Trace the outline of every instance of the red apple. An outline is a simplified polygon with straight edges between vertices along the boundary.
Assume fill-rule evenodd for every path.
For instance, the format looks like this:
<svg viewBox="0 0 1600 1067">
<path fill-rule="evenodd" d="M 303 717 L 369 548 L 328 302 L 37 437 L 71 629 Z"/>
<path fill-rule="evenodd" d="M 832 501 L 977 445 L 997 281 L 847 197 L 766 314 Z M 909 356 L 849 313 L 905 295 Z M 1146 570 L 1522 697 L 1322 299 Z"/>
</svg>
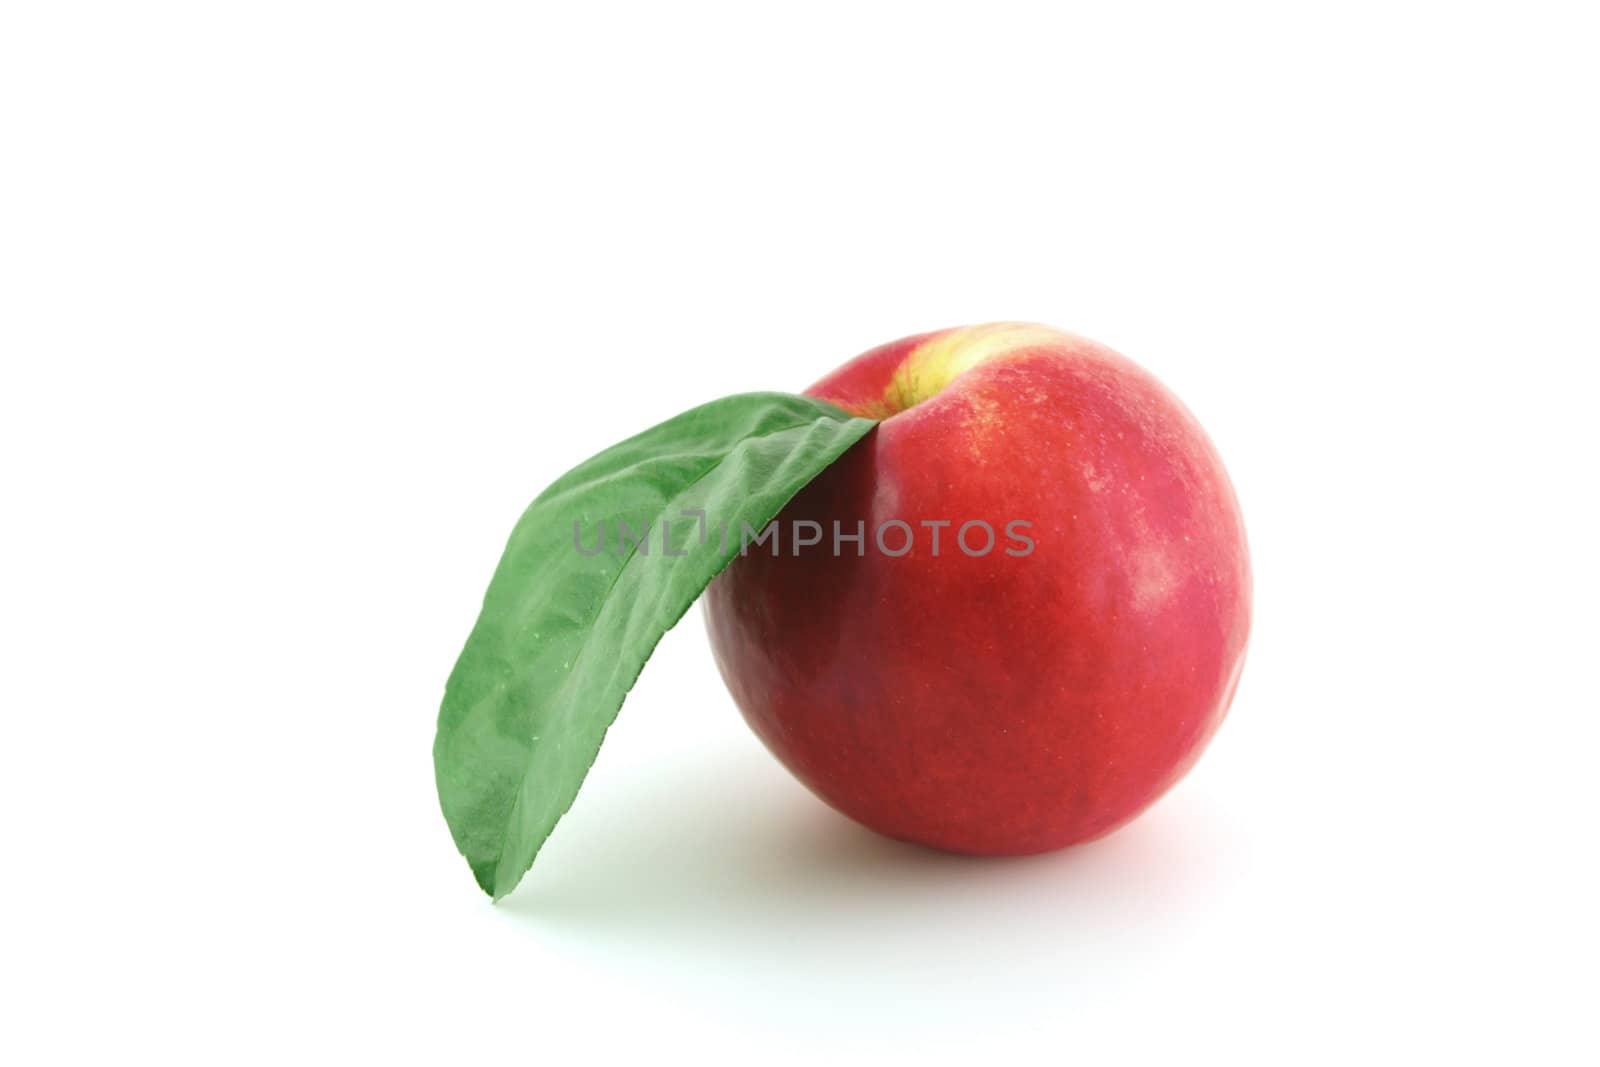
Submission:
<svg viewBox="0 0 1600 1067">
<path fill-rule="evenodd" d="M 872 349 L 806 391 L 882 424 L 792 500 L 778 520 L 775 540 L 751 545 L 707 590 L 706 615 L 719 669 L 750 726 L 804 784 L 840 811 L 882 834 L 947 850 L 978 854 L 1028 854 L 1087 841 L 1121 826 L 1153 802 L 1191 767 L 1224 718 L 1240 676 L 1250 623 L 1251 580 L 1242 517 L 1221 461 L 1196 420 L 1154 377 L 1102 345 L 1045 327 L 1005 322 L 915 336 Z"/>
</svg>

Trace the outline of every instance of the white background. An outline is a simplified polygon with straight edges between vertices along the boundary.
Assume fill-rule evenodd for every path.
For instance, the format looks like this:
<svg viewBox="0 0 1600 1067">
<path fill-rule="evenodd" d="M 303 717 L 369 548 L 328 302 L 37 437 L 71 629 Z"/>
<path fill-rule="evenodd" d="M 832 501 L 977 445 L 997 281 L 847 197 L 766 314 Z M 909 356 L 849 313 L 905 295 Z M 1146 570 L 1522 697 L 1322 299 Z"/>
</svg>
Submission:
<svg viewBox="0 0 1600 1067">
<path fill-rule="evenodd" d="M 1 1058 L 10 1061 L 417 1062 L 1036 1061 L 1262 1062 L 1480 1054 L 1559 1063 L 1595 1056 L 1596 436 L 1600 214 L 1594 14 L 1579 4 L 1044 5 L 1037 7 L 318 3 L 8 4 L 0 16 L 0 566 Z M 575 806 L 515 896 L 491 907 L 454 851 L 434 798 L 430 748 L 438 698 L 510 525 L 541 486 L 590 453 L 684 408 L 737 390 L 801 388 L 863 348 L 914 331 L 1001 318 L 1045 320 L 1104 341 L 1156 371 L 1202 418 L 1234 474 L 1252 539 L 1258 594 L 1252 652 L 1231 718 L 1192 776 L 1135 825 L 1094 846 L 1025 861 L 963 861 L 878 840 L 813 801 L 749 736 L 715 675 L 697 612 L 662 643 Z"/>
</svg>

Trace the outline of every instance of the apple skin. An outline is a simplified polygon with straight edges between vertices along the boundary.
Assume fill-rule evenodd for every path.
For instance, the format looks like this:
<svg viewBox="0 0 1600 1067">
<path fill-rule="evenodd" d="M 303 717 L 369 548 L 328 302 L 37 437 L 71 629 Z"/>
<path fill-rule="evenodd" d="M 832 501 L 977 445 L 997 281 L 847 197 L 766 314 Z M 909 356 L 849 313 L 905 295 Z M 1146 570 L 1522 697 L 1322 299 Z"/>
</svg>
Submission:
<svg viewBox="0 0 1600 1067">
<path fill-rule="evenodd" d="M 1154 377 L 1104 346 L 1042 326 L 1001 323 L 908 337 L 858 356 L 806 392 L 883 422 L 800 493 L 780 515 L 780 556 L 754 544 L 709 587 L 705 610 L 718 668 L 751 728 L 796 777 L 840 812 L 885 835 L 955 852 L 985 855 L 1035 854 L 1094 839 L 1130 821 L 1191 768 L 1227 713 L 1240 676 L 1250 624 L 1251 579 L 1243 521 L 1223 464 L 1196 420 Z M 997 532 L 994 550 L 976 559 L 957 549 L 956 525 L 984 519 Z M 909 554 L 889 557 L 874 542 L 874 530 L 891 518 L 910 523 L 916 538 Z M 815 520 L 826 531 L 821 544 L 795 551 L 790 534 L 795 520 Z M 833 521 L 848 535 L 865 521 L 865 555 L 850 541 L 834 555 Z M 1030 521 L 1031 554 L 1004 535 L 1011 520 Z M 923 520 L 949 520 L 936 555 Z M 890 529 L 884 542 L 898 552 L 904 532 Z M 976 551 L 985 541 L 976 528 L 967 542 Z"/>
</svg>

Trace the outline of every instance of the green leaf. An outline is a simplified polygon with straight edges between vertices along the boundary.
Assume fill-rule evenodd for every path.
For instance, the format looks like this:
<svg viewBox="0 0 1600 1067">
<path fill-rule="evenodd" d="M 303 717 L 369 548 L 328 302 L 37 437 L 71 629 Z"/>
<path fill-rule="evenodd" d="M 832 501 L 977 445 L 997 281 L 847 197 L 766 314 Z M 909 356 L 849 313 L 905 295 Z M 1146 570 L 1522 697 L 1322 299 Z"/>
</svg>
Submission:
<svg viewBox="0 0 1600 1067">
<path fill-rule="evenodd" d="M 682 414 L 596 455 L 562 477 L 537 498 L 518 522 L 485 596 L 483 608 L 446 686 L 433 751 L 441 806 L 454 838 L 481 887 L 497 900 L 516 886 L 554 826 L 571 805 L 625 696 L 659 640 L 740 550 L 742 523 L 758 531 L 804 486 L 876 425 L 824 402 L 795 395 L 767 393 L 730 396 Z M 643 548 L 621 537 L 620 523 L 649 535 Z M 601 529 L 606 549 L 596 553 Z"/>
</svg>

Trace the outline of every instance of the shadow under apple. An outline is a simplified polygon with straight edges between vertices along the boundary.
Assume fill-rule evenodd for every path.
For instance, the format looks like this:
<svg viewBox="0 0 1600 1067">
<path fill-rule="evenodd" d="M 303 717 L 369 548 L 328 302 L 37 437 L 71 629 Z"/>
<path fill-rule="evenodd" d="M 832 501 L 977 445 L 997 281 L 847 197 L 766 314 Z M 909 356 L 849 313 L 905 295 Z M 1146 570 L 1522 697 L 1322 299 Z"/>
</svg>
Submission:
<svg viewBox="0 0 1600 1067">
<path fill-rule="evenodd" d="M 1186 916 L 1219 889 L 1216 835 L 1196 807 L 1170 797 L 1123 829 L 1099 841 L 1047 855 L 1005 859 L 956 856 L 882 838 L 824 806 L 753 744 L 678 760 L 650 772 L 591 783 L 519 890 L 498 905 L 508 921 L 526 925 L 546 942 L 612 943 L 626 954 L 630 974 L 648 970 L 676 984 L 709 984 L 726 993 L 763 986 L 826 983 L 832 996 L 848 995 L 852 988 L 896 986 L 934 1012 L 952 996 L 1093 988 L 1182 937 Z"/>
</svg>

